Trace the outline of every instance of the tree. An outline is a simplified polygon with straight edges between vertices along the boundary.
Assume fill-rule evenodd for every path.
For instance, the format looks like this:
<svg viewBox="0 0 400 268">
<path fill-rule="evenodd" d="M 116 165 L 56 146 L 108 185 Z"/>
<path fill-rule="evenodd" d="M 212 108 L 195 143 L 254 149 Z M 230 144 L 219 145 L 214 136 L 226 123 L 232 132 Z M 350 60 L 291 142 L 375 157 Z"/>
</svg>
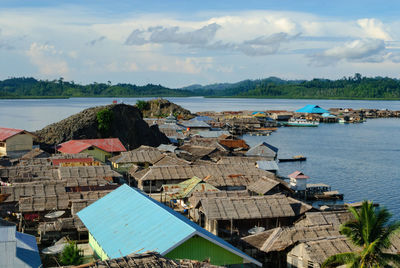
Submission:
<svg viewBox="0 0 400 268">
<path fill-rule="evenodd" d="M 76 243 L 72 241 L 70 241 L 66 246 L 62 252 L 59 257 L 59 260 L 62 265 L 78 265 L 82 264 L 83 260 L 83 251 L 77 247 Z"/>
<path fill-rule="evenodd" d="M 141 100 L 137 100 L 136 104 L 137 108 L 141 111 L 148 109 L 149 105 L 150 104 L 146 101 Z"/>
<path fill-rule="evenodd" d="M 110 130 L 114 115 L 112 111 L 106 108 L 100 110 L 97 114 L 98 129 L 103 133 L 106 133 Z"/>
<path fill-rule="evenodd" d="M 353 207 L 349 207 L 348 210 L 354 215 L 354 220 L 344 223 L 340 228 L 340 232 L 346 236 L 354 245 L 360 247 L 360 251 L 343 253 L 331 256 L 323 263 L 321 267 L 334 267 L 345 264 L 349 267 L 385 267 L 390 263 L 400 266 L 400 255 L 388 253 L 384 250 L 389 248 L 391 244 L 390 238 L 396 233 L 400 231 L 400 221 L 389 222 L 391 215 L 385 208 L 376 209 L 371 201 L 363 201 L 361 208 L 357 209 Z"/>
</svg>

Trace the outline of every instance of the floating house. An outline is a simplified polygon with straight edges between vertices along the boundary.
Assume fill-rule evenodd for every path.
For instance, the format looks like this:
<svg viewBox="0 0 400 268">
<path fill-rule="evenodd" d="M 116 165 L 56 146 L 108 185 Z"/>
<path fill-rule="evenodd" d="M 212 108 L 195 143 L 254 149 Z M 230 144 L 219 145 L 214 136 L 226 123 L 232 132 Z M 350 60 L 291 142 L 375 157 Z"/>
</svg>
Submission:
<svg viewBox="0 0 400 268">
<path fill-rule="evenodd" d="M 19 232 L 16 231 L 16 226 L 10 222 L 0 219 L 0 267 L 7 267 L 30 268 L 36 268 L 42 266 L 36 241 L 36 239 L 34 236 Z"/>
<path fill-rule="evenodd" d="M 306 191 L 307 187 L 307 181 L 309 178 L 309 176 L 307 176 L 303 173 L 299 171 L 296 171 L 294 172 L 288 176 L 290 180 L 290 186 L 293 190 L 298 191 Z"/>
<path fill-rule="evenodd" d="M 105 162 L 116 153 L 125 152 L 126 149 L 118 138 L 110 138 L 108 139 L 95 139 L 75 140 L 71 140 L 58 145 L 56 149 L 60 152 L 64 154 L 72 154 L 85 153 L 91 156 L 100 161 Z"/>
<path fill-rule="evenodd" d="M 265 142 L 263 142 L 251 148 L 244 154 L 247 156 L 258 156 L 266 158 L 271 160 L 275 160 L 277 156 L 278 150 L 279 149 Z"/>
<path fill-rule="evenodd" d="M 302 108 L 298 110 L 294 111 L 297 113 L 317 114 L 321 114 L 328 113 L 330 112 L 326 110 L 317 105 L 307 105 Z"/>
<path fill-rule="evenodd" d="M 187 259 L 200 260 L 209 259 L 211 264 L 222 265 L 252 263 L 261 267 L 261 263 L 245 254 L 222 239 L 205 230 L 180 214 L 147 196 L 143 193 L 126 185 L 122 186 L 77 213 L 89 232 L 89 243 L 98 257 L 103 260 L 117 258 L 134 253 L 141 253 L 155 250 L 163 256 L 172 259 Z"/>
<path fill-rule="evenodd" d="M 7 156 L 13 158 L 18 158 L 32 150 L 33 143 L 33 139 L 34 135 L 26 131 L 21 129 L 17 129 L 0 127 L 0 156 Z"/>
</svg>

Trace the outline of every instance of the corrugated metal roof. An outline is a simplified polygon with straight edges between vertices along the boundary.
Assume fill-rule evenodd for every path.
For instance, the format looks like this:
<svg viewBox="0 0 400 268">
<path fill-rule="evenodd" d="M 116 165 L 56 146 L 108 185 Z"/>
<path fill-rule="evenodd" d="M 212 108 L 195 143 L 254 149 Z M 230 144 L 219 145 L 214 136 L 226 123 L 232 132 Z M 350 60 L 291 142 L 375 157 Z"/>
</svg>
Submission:
<svg viewBox="0 0 400 268">
<path fill-rule="evenodd" d="M 212 242 L 249 261 L 261 266 L 259 262 L 253 259 L 223 240 L 210 233 L 178 213 L 151 198 L 139 191 L 130 187 L 125 184 L 99 200 L 77 213 L 79 217 L 102 248 L 109 258 L 115 258 L 127 255 L 133 252 L 157 251 L 164 255 L 194 235 L 198 235 Z"/>
<path fill-rule="evenodd" d="M 258 156 L 271 157 L 275 157 L 279 149 L 265 142 L 263 142 L 251 148 L 247 151 L 245 155 L 248 156 Z"/>
<path fill-rule="evenodd" d="M 182 123 L 181 123 L 183 126 L 191 128 L 191 127 L 202 128 L 211 128 L 211 126 L 205 122 L 196 120 L 192 120 L 188 121 L 182 121 Z"/>
<path fill-rule="evenodd" d="M 18 129 L 8 128 L 0 127 L 0 141 L 2 141 L 2 142 L 13 136 L 18 134 L 22 132 L 24 132 L 24 130 Z"/>
<path fill-rule="evenodd" d="M 220 131 L 198 131 L 197 134 L 198 135 L 205 138 L 217 138 L 221 136 L 222 135 L 227 135 L 231 134 L 227 131 L 222 131 L 218 130 Z"/>
<path fill-rule="evenodd" d="M 267 161 L 261 160 L 263 161 L 258 161 L 256 162 L 258 167 L 259 168 L 263 170 L 269 171 L 274 170 L 279 170 L 278 164 L 274 161 Z"/>
<path fill-rule="evenodd" d="M 90 157 L 91 158 L 83 158 L 65 159 L 51 159 L 53 166 L 57 166 L 61 164 L 62 163 L 84 163 L 93 162 L 94 160 L 94 159 Z"/>
<path fill-rule="evenodd" d="M 17 244 L 16 253 L 16 257 L 22 261 L 22 262 L 27 264 L 32 267 L 40 267 L 42 263 L 41 262 L 41 261 L 35 236 L 29 235 L 24 233 L 16 232 L 16 246 Z"/>
<path fill-rule="evenodd" d="M 323 109 L 317 105 L 307 105 L 302 108 L 298 110 L 294 111 L 298 113 L 314 113 L 319 114 L 328 113 L 330 112 L 324 109 Z"/>
<path fill-rule="evenodd" d="M 92 146 L 94 146 L 98 148 L 107 152 L 121 152 L 126 151 L 126 149 L 122 144 L 118 138 L 112 138 L 108 139 L 94 139 L 76 140 L 72 140 L 65 142 L 61 144 L 57 147 L 57 150 L 63 153 L 68 153 L 72 154 L 79 153 L 88 148 Z"/>
<path fill-rule="evenodd" d="M 287 176 L 290 178 L 301 179 L 307 179 L 310 177 L 308 176 L 307 176 L 303 173 L 299 171 L 296 171 L 291 174 Z"/>
</svg>

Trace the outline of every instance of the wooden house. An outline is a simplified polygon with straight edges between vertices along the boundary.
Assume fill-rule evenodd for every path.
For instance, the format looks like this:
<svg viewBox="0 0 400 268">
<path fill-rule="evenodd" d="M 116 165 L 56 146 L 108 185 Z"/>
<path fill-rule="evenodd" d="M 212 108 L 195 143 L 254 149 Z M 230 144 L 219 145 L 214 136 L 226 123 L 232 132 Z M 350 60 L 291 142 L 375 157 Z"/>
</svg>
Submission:
<svg viewBox="0 0 400 268">
<path fill-rule="evenodd" d="M 152 165 L 164 157 L 163 153 L 156 148 L 147 146 L 141 146 L 136 149 L 131 151 L 123 152 L 119 155 L 109 159 L 112 164 L 113 168 L 119 170 L 123 169 L 127 170 L 134 165 L 141 167 L 146 168 Z"/>
<path fill-rule="evenodd" d="M 191 197 L 193 193 L 198 192 L 219 192 L 220 190 L 208 183 L 204 180 L 197 177 L 192 178 L 182 182 L 178 184 L 168 184 L 162 186 L 162 191 L 163 195 L 168 196 L 168 199 L 175 199 L 182 200 L 182 202 L 187 203 L 189 197 Z"/>
<path fill-rule="evenodd" d="M 247 189 L 252 193 L 258 195 L 263 195 L 279 193 L 283 193 L 287 195 L 292 194 L 293 192 L 285 181 L 275 178 L 266 177 L 262 177 L 253 183 L 249 185 Z"/>
<path fill-rule="evenodd" d="M 277 156 L 278 150 L 279 149 L 265 142 L 263 142 L 251 148 L 244 154 L 247 156 L 253 156 L 263 157 L 265 161 L 266 160 L 275 160 Z"/>
<path fill-rule="evenodd" d="M 89 206 L 76 213 L 89 231 L 89 244 L 93 249 L 97 258 L 104 260 L 116 258 L 133 253 L 142 253 L 156 249 L 161 255 L 171 259 L 188 259 L 201 261 L 208 258 L 212 265 L 226 265 L 252 263 L 261 267 L 261 263 L 248 256 L 222 239 L 208 232 L 178 213 L 151 198 L 140 191 L 123 184 L 117 189 Z"/>
<path fill-rule="evenodd" d="M 290 203 L 288 198 L 283 195 L 271 195 L 267 196 L 254 196 L 209 198 L 201 199 L 195 208 L 198 209 L 198 217 L 197 222 L 203 227 L 209 231 L 219 236 L 227 236 L 227 237 L 248 235 L 248 231 L 255 226 L 260 226 L 268 229 L 291 224 L 294 220 L 296 215 Z"/>
<path fill-rule="evenodd" d="M 267 267 L 287 267 L 286 258 L 287 260 L 287 253 L 300 241 L 305 242 L 303 241 L 313 240 L 317 238 L 340 236 L 339 226 L 327 225 L 320 225 L 322 226 L 306 227 L 279 227 L 251 235 L 241 238 L 243 245 L 244 251 L 253 257 L 259 260 Z"/>
<path fill-rule="evenodd" d="M 56 149 L 60 152 L 64 154 L 73 154 L 84 153 L 89 155 L 100 161 L 105 162 L 110 158 L 116 154 L 127 151 L 118 138 L 110 138 L 108 139 L 95 139 L 75 140 L 71 140 L 58 145 Z"/>
<path fill-rule="evenodd" d="M 170 268 L 216 268 L 223 267 L 221 266 L 213 265 L 206 261 L 184 260 L 172 260 L 165 257 L 156 252 L 145 252 L 147 253 L 137 254 L 133 253 L 126 256 L 108 260 L 94 262 L 86 265 L 85 268 L 111 268 L 109 267 L 118 268 L 139 268 L 146 267 L 151 268 L 155 267 Z"/>
<path fill-rule="evenodd" d="M 135 172 L 136 173 L 131 174 L 136 181 L 138 188 L 148 193 L 159 192 L 163 184 L 176 184 L 192 178 L 192 177 L 196 176 L 200 178 L 207 178 L 206 182 L 221 190 L 241 190 L 246 189 L 248 185 L 254 182 L 263 176 L 271 177 L 274 174 L 255 168 L 254 166 L 250 165 L 235 166 L 227 164 L 205 164 L 203 165 L 186 165 L 164 166 L 153 166 L 147 169 Z"/>
<path fill-rule="evenodd" d="M 33 139 L 34 135 L 26 131 L 21 129 L 17 129 L 0 127 L 0 156 L 7 156 L 11 158 L 18 158 L 32 150 L 33 143 Z"/>
</svg>

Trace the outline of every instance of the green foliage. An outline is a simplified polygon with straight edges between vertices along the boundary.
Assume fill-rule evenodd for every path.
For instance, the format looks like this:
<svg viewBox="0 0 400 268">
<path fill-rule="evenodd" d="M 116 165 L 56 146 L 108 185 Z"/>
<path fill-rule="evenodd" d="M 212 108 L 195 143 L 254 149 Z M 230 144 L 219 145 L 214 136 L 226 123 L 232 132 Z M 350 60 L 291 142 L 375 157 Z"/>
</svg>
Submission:
<svg viewBox="0 0 400 268">
<path fill-rule="evenodd" d="M 106 108 L 104 108 L 97 113 L 98 130 L 104 133 L 108 132 L 110 130 L 114 115 L 112 111 Z"/>
<path fill-rule="evenodd" d="M 62 265 L 78 265 L 82 264 L 83 260 L 83 251 L 79 249 L 78 248 L 75 242 L 71 241 L 64 249 L 60 255 L 59 260 Z"/>
<path fill-rule="evenodd" d="M 146 101 L 141 100 L 137 100 L 136 104 L 137 108 L 141 111 L 147 110 L 149 107 L 149 103 Z"/>
<path fill-rule="evenodd" d="M 400 266 L 400 255 L 387 253 L 387 249 L 389 249 L 391 245 L 390 238 L 396 233 L 400 232 L 400 222 L 389 222 L 391 215 L 385 208 L 375 209 L 375 208 L 372 202 L 364 201 L 360 209 L 356 209 L 352 207 L 347 208 L 354 215 L 354 220 L 347 222 L 341 226 L 340 231 L 343 234 L 356 246 L 360 248 L 360 250 L 356 252 L 349 252 L 335 255 L 330 257 L 323 263 L 321 267 L 334 267 L 346 264 L 350 267 L 385 267 L 390 263 L 394 263 L 396 267 Z"/>
<path fill-rule="evenodd" d="M 357 72 L 353 77 L 344 77 L 338 80 L 320 79 L 316 78 L 310 81 L 300 80 L 284 80 L 274 77 L 264 79 L 252 80 L 246 80 L 235 83 L 214 84 L 205 86 L 195 85 L 179 89 L 173 89 L 151 84 L 140 86 L 129 84 L 94 83 L 86 85 L 81 85 L 66 81 L 61 78 L 57 80 L 50 81 L 37 80 L 33 78 L 13 78 L 0 81 L 0 98 L 37 97 L 97 97 L 101 96 L 110 97 L 126 97 L 173 96 L 177 97 L 196 96 L 223 97 L 244 97 L 267 98 L 308 98 L 321 99 L 325 98 L 358 99 L 400 99 L 400 80 L 386 77 L 364 77 Z"/>
</svg>

